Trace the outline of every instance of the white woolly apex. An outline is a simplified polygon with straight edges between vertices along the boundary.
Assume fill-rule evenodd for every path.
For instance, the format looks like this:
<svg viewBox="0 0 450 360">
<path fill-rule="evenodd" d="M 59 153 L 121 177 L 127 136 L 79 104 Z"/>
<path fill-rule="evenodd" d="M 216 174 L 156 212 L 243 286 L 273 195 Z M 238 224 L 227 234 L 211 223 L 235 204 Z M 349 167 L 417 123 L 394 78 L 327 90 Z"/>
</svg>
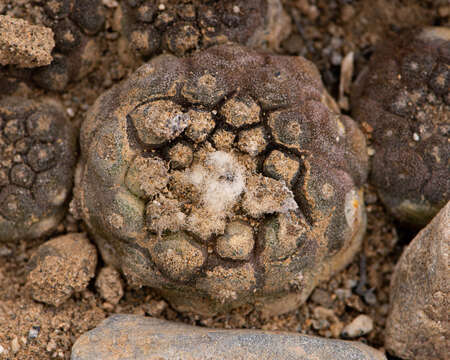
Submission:
<svg viewBox="0 0 450 360">
<path fill-rule="evenodd" d="M 245 188 L 245 170 L 235 159 L 231 154 L 221 151 L 209 153 L 205 162 L 205 166 L 198 164 L 186 173 L 188 180 L 201 192 L 203 205 L 209 212 L 218 214 L 222 212 L 234 204 Z"/>
</svg>

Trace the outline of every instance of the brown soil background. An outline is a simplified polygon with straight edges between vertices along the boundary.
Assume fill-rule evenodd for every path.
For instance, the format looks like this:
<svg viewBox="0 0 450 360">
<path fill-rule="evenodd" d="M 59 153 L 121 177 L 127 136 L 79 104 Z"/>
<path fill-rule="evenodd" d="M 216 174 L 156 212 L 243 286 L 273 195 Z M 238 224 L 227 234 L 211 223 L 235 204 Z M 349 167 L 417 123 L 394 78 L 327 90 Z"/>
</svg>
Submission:
<svg viewBox="0 0 450 360">
<path fill-rule="evenodd" d="M 178 313 L 148 288 L 134 290 L 126 287 L 124 296 L 116 307 L 101 299 L 95 288 L 93 278 L 87 290 L 74 296 L 58 308 L 34 302 L 26 288 L 26 264 L 37 247 L 50 237 L 17 244 L 0 244 L 0 345 L 9 351 L 6 356 L 0 354 L 0 359 L 69 359 L 72 343 L 83 333 L 91 329 L 112 313 L 129 313 L 146 315 L 198 325 L 222 328 L 248 328 L 290 331 L 339 338 L 341 329 L 359 314 L 368 314 L 374 321 L 374 330 L 359 340 L 382 350 L 385 321 L 389 308 L 389 282 L 395 264 L 403 248 L 414 237 L 414 231 L 403 228 L 394 223 L 379 201 L 373 188 L 367 185 L 365 193 L 368 218 L 368 225 L 362 251 L 345 270 L 317 287 L 307 302 L 296 311 L 281 316 L 265 319 L 251 309 L 241 308 L 230 314 L 209 318 L 201 318 L 195 315 Z M 445 0 L 284 0 L 285 5 L 293 20 L 293 32 L 280 49 L 282 54 L 302 55 L 313 61 L 320 69 L 325 85 L 335 98 L 338 92 L 342 58 L 352 50 L 355 56 L 353 79 L 357 76 L 370 57 L 376 43 L 385 35 L 407 26 L 441 25 L 449 26 L 450 4 Z M 103 52 L 100 65 L 88 76 L 78 83 L 72 83 L 64 93 L 58 94 L 74 124 L 79 126 L 87 109 L 100 94 L 135 70 L 120 62 L 117 48 L 119 35 L 112 28 L 115 0 L 103 0 L 107 16 L 105 29 L 97 35 Z M 0 0 L 0 14 L 26 19 L 35 24 L 40 24 L 36 9 L 44 1 L 18 0 Z M 84 230 L 83 225 L 68 214 L 52 236 Z M 369 305 L 355 291 L 355 285 L 367 275 L 366 289 L 373 288 L 377 304 Z M 33 339 L 28 338 L 29 330 L 39 328 L 39 335 Z M 27 90 L 44 94 L 42 90 Z M 14 355 L 11 351 L 12 345 L 17 351 Z M 97 273 L 103 265 L 100 260 Z M 365 260 L 366 266 L 360 266 Z"/>
</svg>

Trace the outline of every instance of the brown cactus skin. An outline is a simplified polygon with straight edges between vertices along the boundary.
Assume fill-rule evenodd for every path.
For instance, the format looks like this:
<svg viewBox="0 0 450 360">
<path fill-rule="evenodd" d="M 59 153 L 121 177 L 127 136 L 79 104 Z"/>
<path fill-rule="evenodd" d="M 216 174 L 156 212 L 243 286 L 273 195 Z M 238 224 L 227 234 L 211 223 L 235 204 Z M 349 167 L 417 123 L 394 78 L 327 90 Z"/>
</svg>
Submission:
<svg viewBox="0 0 450 360">
<path fill-rule="evenodd" d="M 195 50 L 204 49 L 211 46 L 225 43 L 229 41 L 253 47 L 278 49 L 282 40 L 288 36 L 291 28 L 290 19 L 279 0 L 251 0 L 208 2 L 197 0 L 186 2 L 170 0 L 162 4 L 157 0 L 121 1 L 121 6 L 116 15 L 117 27 L 121 29 L 129 48 L 140 57 L 148 59 L 164 51 L 180 56 L 188 54 Z"/>
<path fill-rule="evenodd" d="M 371 140 L 375 153 L 373 158 L 371 180 L 376 187 L 383 202 L 396 218 L 405 223 L 417 227 L 424 226 L 450 198 L 450 147 L 449 140 L 450 118 L 450 30 L 446 28 L 431 27 L 420 29 L 406 29 L 395 38 L 383 41 L 375 51 L 369 65 L 358 78 L 353 91 L 353 116 L 362 126 Z"/>
<path fill-rule="evenodd" d="M 76 202 L 80 215 L 88 226 L 106 262 L 121 270 L 131 285 L 155 287 L 179 310 L 208 314 L 223 312 L 245 304 L 253 304 L 267 315 L 287 312 L 303 302 L 318 282 L 347 265 L 359 248 L 365 228 L 366 220 L 361 188 L 367 176 L 367 153 L 364 136 L 351 119 L 334 111 L 336 106 L 324 89 L 315 65 L 300 57 L 285 57 L 260 53 L 238 45 L 215 46 L 185 59 L 163 54 L 142 66 L 128 79 L 104 94 L 94 104 L 82 126 L 81 139 L 82 157 L 76 177 Z"/>
<path fill-rule="evenodd" d="M 32 72 L 32 78 L 35 83 L 44 89 L 61 92 L 73 81 L 79 81 L 94 69 L 101 57 L 100 47 L 95 36 L 103 27 L 105 19 L 103 11 L 103 6 L 100 0 L 54 0 L 45 2 L 43 23 L 52 29 L 55 35 L 55 47 L 52 53 L 54 59 L 50 65 L 41 67 Z"/>
<path fill-rule="evenodd" d="M 35 238 L 47 233 L 55 228 L 65 213 L 69 196 L 72 190 L 77 150 L 75 130 L 65 116 L 61 105 L 55 99 L 30 100 L 17 97 L 6 97 L 0 100 L 0 122 L 1 126 L 0 139 L 1 143 L 0 150 L 0 242 L 17 241 L 21 239 Z"/>
</svg>

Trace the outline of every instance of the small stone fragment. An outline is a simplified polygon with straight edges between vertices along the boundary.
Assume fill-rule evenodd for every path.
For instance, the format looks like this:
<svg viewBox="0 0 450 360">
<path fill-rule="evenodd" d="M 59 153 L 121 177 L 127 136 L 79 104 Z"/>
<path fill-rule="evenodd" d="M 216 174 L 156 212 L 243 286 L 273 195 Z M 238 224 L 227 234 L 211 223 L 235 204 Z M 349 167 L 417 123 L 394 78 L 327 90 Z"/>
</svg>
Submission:
<svg viewBox="0 0 450 360">
<path fill-rule="evenodd" d="M 0 15 L 0 64 L 4 66 L 9 64 L 27 68 L 49 65 L 52 60 L 51 52 L 55 45 L 53 37 L 53 31 L 47 27 L 32 25 L 21 19 L 16 19 L 9 16 Z"/>
<path fill-rule="evenodd" d="M 44 89 L 54 91 L 63 91 L 70 82 L 79 81 L 84 78 L 96 67 L 101 57 L 100 36 L 95 36 L 102 29 L 105 22 L 104 7 L 100 0 L 52 0 L 33 2 L 26 5 L 27 9 L 23 14 L 29 14 L 37 24 L 47 26 L 31 26 L 31 28 L 45 29 L 44 35 L 41 30 L 34 39 L 28 36 L 30 26 L 28 25 L 18 34 L 19 44 L 29 45 L 24 50 L 37 56 L 44 52 L 40 48 L 46 47 L 45 55 L 46 61 L 41 63 L 38 67 L 33 68 L 30 74 L 33 82 Z M 7 73 L 14 75 L 14 69 L 5 69 Z M 11 47 L 12 52 L 16 50 Z M 14 19 L 14 21 L 24 21 Z M 51 35 L 46 35 L 48 31 Z M 3 34 L 2 28 L 0 34 Z"/>
<path fill-rule="evenodd" d="M 107 301 L 112 304 L 118 304 L 124 293 L 123 287 L 120 275 L 116 269 L 107 266 L 102 268 L 97 276 L 95 285 L 101 297 Z"/>
<path fill-rule="evenodd" d="M 390 302 L 391 307 L 386 326 L 385 346 L 390 353 L 403 359 L 425 360 L 436 359 L 448 359 L 448 340 L 450 336 L 450 324 L 448 314 L 450 302 L 449 273 L 450 222 L 450 201 L 412 241 L 404 250 L 398 262 L 391 281 Z"/>
<path fill-rule="evenodd" d="M 20 349 L 20 345 L 17 337 L 14 337 L 12 341 L 11 342 L 11 350 L 13 354 L 16 354 Z"/>
<path fill-rule="evenodd" d="M 322 289 L 318 288 L 316 288 L 313 292 L 310 297 L 310 300 L 316 303 L 325 307 L 332 307 L 333 300 L 331 298 L 328 292 Z"/>
<path fill-rule="evenodd" d="M 74 344 L 72 350 L 71 360 L 99 360 L 114 359 L 129 360 L 166 359 L 185 359 L 206 360 L 210 359 L 233 360 L 239 359 L 262 360 L 284 359 L 289 360 L 386 360 L 385 356 L 380 352 L 362 343 L 328 339 L 286 332 L 276 332 L 256 330 L 228 330 L 199 327 L 152 318 L 134 315 L 113 315 L 104 321 L 96 328 L 82 335 Z"/>
<path fill-rule="evenodd" d="M 90 243 L 85 234 L 77 233 L 72 233 L 67 235 L 54 238 L 48 241 L 39 247 L 28 263 L 27 287 L 31 290 L 32 297 L 37 301 L 43 302 L 51 305 L 58 306 L 65 302 L 75 292 L 81 292 L 86 288 L 90 280 L 95 274 L 95 269 L 97 262 L 97 253 L 95 247 Z"/>
<path fill-rule="evenodd" d="M 57 348 L 57 344 L 55 340 L 56 339 L 51 338 L 47 344 L 46 349 L 46 351 L 50 353 L 55 351 Z"/>
<path fill-rule="evenodd" d="M 40 327 L 38 326 L 32 326 L 28 333 L 28 338 L 30 339 L 34 339 L 38 337 L 40 331 Z"/>
<path fill-rule="evenodd" d="M 372 318 L 366 315 L 362 314 L 353 319 L 351 323 L 345 326 L 342 332 L 342 336 L 349 338 L 354 338 L 366 335 L 372 331 L 374 326 Z"/>
<path fill-rule="evenodd" d="M 151 300 L 148 304 L 145 304 L 145 313 L 153 317 L 159 317 L 166 308 L 167 310 L 168 304 L 163 300 L 158 300 L 160 301 L 155 300 Z"/>
</svg>

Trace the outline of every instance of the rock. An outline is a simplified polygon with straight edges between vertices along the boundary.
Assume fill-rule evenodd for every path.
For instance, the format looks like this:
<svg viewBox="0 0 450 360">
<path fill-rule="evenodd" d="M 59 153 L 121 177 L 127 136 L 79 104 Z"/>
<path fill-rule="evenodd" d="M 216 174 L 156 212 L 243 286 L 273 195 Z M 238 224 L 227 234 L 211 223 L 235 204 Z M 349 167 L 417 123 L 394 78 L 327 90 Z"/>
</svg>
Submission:
<svg viewBox="0 0 450 360">
<path fill-rule="evenodd" d="M 342 332 L 342 336 L 348 338 L 354 338 L 366 335 L 372 331 L 374 326 L 372 318 L 363 314 L 358 316 L 350 323 L 343 328 Z"/>
<path fill-rule="evenodd" d="M 310 299 L 314 302 L 325 307 L 332 307 L 332 305 L 333 301 L 328 292 L 322 289 L 318 288 L 316 288 L 311 295 Z"/>
<path fill-rule="evenodd" d="M 255 360 L 271 360 L 275 359 L 292 360 L 360 360 L 379 360 L 386 359 L 382 353 L 359 342 L 350 342 L 339 340 L 332 340 L 293 333 L 250 330 L 228 330 L 203 328 L 151 318 L 134 315 L 113 315 L 104 321 L 96 328 L 82 335 L 75 343 L 72 349 L 71 360 L 144 360 L 157 359 L 174 360 L 178 359 L 195 360 L 234 360 L 238 359 Z"/>
<path fill-rule="evenodd" d="M 368 163 L 364 137 L 352 119 L 339 113 L 339 109 L 326 91 L 315 66 L 304 58 L 271 55 L 233 44 L 210 47 L 189 57 L 159 56 L 139 68 L 131 77 L 98 98 L 82 125 L 81 136 L 82 157 L 77 178 L 74 207 L 86 223 L 107 264 L 120 270 L 130 285 L 154 287 L 174 307 L 181 311 L 190 311 L 210 315 L 246 305 L 255 306 L 266 314 L 282 313 L 296 308 L 306 299 L 317 283 L 346 266 L 360 247 L 366 219 L 362 190 L 367 174 Z"/>
<path fill-rule="evenodd" d="M 448 359 L 449 350 L 450 326 L 448 311 L 450 303 L 449 270 L 450 224 L 450 201 L 435 217 L 413 240 L 405 249 L 397 265 L 392 278 L 390 297 L 391 308 L 386 325 L 385 347 L 393 354 L 406 360 L 427 360 Z"/>
<path fill-rule="evenodd" d="M 70 233 L 70 234 L 54 238 L 48 241 L 39 247 L 28 263 L 28 273 L 26 286 L 30 289 L 33 299 L 52 305 L 58 306 L 65 302 L 75 292 L 81 292 L 86 288 L 90 280 L 95 274 L 95 270 L 97 262 L 97 253 L 95 247 L 90 243 L 85 234 L 77 233 Z"/>
<path fill-rule="evenodd" d="M 124 293 L 123 288 L 122 282 L 119 274 L 117 270 L 111 267 L 103 267 L 100 271 L 96 279 L 96 287 L 101 297 L 107 301 L 112 304 L 118 304 Z"/>
<path fill-rule="evenodd" d="M 376 186 L 380 198 L 392 214 L 407 225 L 419 228 L 427 224 L 432 218 L 450 199 L 450 177 L 449 166 L 450 144 L 448 140 L 448 130 L 450 122 L 450 29 L 445 27 L 430 27 L 421 29 L 416 28 L 405 30 L 395 37 L 381 41 L 374 53 L 367 68 L 360 73 L 352 93 L 352 113 L 355 119 L 360 122 L 372 144 L 371 154 L 373 155 L 371 182 Z"/>
<path fill-rule="evenodd" d="M 32 326 L 29 331 L 28 334 L 28 339 L 31 340 L 37 338 L 39 334 L 41 329 L 40 326 Z"/>
<path fill-rule="evenodd" d="M 9 16 L 0 15 L 0 64 L 4 66 L 9 64 L 27 68 L 49 65 L 52 60 L 51 52 L 55 45 L 53 37 L 53 31 L 47 27 L 32 25 L 21 19 L 16 19 Z"/>
<path fill-rule="evenodd" d="M 14 337 L 12 341 L 11 342 L 11 350 L 13 354 L 15 354 L 20 350 L 20 346 L 19 341 L 17 337 Z"/>
</svg>

